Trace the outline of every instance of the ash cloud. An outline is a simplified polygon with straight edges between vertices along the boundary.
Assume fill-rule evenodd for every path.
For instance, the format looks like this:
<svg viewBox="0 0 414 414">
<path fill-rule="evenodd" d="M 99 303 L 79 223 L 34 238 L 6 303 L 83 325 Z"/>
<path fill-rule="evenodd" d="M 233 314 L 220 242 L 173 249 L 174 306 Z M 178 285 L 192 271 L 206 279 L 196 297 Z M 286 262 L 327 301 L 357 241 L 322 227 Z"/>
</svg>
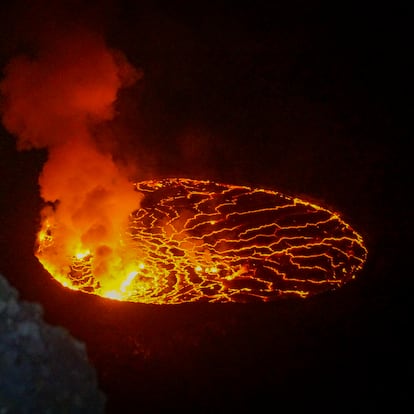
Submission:
<svg viewBox="0 0 414 414">
<path fill-rule="evenodd" d="M 78 28 L 68 32 L 54 33 L 49 42 L 41 45 L 38 55 L 34 58 L 23 55 L 13 58 L 5 68 L 5 78 L 0 86 L 5 100 L 3 115 L 3 123 L 8 130 L 17 136 L 19 149 L 38 148 L 53 148 L 74 139 L 89 140 L 93 126 L 114 118 L 114 106 L 119 88 L 133 83 L 139 75 L 122 54 L 107 47 L 102 36 L 84 28 Z"/>
<path fill-rule="evenodd" d="M 5 128 L 16 137 L 18 150 L 46 148 L 48 152 L 48 159 L 39 177 L 40 193 L 44 201 L 50 205 L 42 212 L 43 228 L 47 225 L 54 233 L 54 251 L 49 253 L 60 260 L 59 266 L 63 272 L 69 266 L 71 256 L 80 251 L 90 251 L 95 258 L 94 266 L 97 274 L 111 271 L 111 261 L 116 255 L 121 231 L 126 225 L 129 214 L 139 206 L 140 197 L 129 181 L 125 169 L 116 163 L 112 154 L 100 146 L 96 131 L 116 116 L 116 105 L 119 89 L 133 85 L 139 78 L 141 73 L 133 67 L 121 52 L 108 47 L 101 33 L 78 24 L 72 24 L 68 26 L 53 24 L 41 29 L 34 53 L 22 54 L 11 59 L 5 68 L 0 87 L 2 101 L 1 116 Z"/>
</svg>

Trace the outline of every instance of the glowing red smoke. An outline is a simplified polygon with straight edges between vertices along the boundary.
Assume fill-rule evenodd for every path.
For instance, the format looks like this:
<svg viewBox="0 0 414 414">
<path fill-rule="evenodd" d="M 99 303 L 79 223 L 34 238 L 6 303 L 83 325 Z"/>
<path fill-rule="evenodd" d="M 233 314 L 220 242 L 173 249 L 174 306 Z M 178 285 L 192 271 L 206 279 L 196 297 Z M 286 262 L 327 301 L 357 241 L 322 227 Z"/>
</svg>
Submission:
<svg viewBox="0 0 414 414">
<path fill-rule="evenodd" d="M 97 33 L 80 28 L 67 32 L 54 33 L 40 47 L 36 56 L 21 55 L 11 60 L 5 69 L 5 75 L 0 85 L 0 91 L 3 97 L 2 120 L 5 127 L 17 137 L 18 149 L 48 148 L 48 159 L 39 178 L 41 196 L 47 202 L 54 203 L 43 211 L 43 218 L 52 227 L 59 228 L 60 239 L 55 247 L 57 253 L 62 259 L 61 267 L 66 269 L 74 252 L 90 252 L 95 258 L 94 270 L 99 274 L 108 271 L 110 259 L 116 257 L 120 231 L 125 225 L 130 213 L 139 206 L 139 194 L 135 191 L 122 170 L 113 160 L 111 154 L 101 152 L 95 142 L 94 131 L 98 125 L 115 117 L 115 104 L 119 89 L 132 84 L 138 79 L 139 75 L 122 54 L 107 47 L 102 36 Z M 116 262 L 122 261 L 120 256 Z"/>
</svg>

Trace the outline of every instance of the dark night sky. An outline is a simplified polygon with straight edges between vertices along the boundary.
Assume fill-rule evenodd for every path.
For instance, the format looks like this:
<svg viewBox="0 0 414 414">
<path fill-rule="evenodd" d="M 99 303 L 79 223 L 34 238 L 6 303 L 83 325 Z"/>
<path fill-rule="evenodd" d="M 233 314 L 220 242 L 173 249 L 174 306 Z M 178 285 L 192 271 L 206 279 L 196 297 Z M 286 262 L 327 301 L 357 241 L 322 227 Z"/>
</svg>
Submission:
<svg viewBox="0 0 414 414">
<path fill-rule="evenodd" d="M 395 408 L 408 398 L 409 349 L 408 340 L 409 276 L 405 250 L 409 245 L 409 202 L 411 153 L 408 149 L 408 120 L 413 108 L 409 91 L 410 76 L 408 63 L 412 36 L 408 9 L 398 4 L 365 6 L 334 2 L 325 7 L 321 2 L 253 2 L 243 6 L 225 2 L 158 1 L 149 3 L 120 1 L 96 3 L 87 10 L 75 2 L 65 2 L 67 18 L 80 18 L 104 28 L 108 44 L 123 51 L 133 65 L 142 69 L 145 77 L 134 87 L 121 93 L 118 119 L 111 125 L 119 140 L 118 156 L 138 164 L 137 178 L 184 176 L 270 188 L 309 198 L 338 211 L 364 236 L 369 252 L 367 264 L 357 279 L 342 289 L 305 301 L 249 306 L 181 306 L 170 308 L 123 304 L 108 304 L 100 299 L 63 290 L 50 280 L 32 254 L 40 204 L 36 179 L 47 154 L 41 151 L 16 152 L 14 139 L 2 128 L 0 144 L 0 187 L 1 207 L 0 270 L 21 292 L 24 299 L 42 302 L 47 320 L 65 326 L 86 343 L 108 396 L 110 410 L 124 398 L 126 411 L 135 403 L 146 412 L 163 412 L 172 407 L 187 412 L 221 412 L 221 407 L 233 407 L 235 413 L 265 399 L 275 409 L 294 398 L 297 404 L 317 404 L 321 411 L 333 402 L 352 408 L 361 405 L 368 408 L 391 402 Z M 3 66 L 16 52 L 30 48 L 27 38 L 37 24 L 19 17 L 22 5 L 0 7 L 0 22 L 4 30 L 0 44 L 0 62 Z M 85 315 L 89 315 L 91 322 L 85 325 Z"/>
</svg>

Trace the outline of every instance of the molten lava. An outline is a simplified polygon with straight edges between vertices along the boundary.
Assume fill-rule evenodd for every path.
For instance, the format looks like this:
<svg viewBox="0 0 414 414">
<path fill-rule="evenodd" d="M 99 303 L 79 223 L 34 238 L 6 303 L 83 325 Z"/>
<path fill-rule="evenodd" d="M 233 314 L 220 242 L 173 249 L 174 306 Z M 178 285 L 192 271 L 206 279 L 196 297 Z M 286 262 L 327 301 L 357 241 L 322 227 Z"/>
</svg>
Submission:
<svg viewBox="0 0 414 414">
<path fill-rule="evenodd" d="M 179 178 L 139 182 L 133 185 L 142 198 L 136 210 L 131 212 L 127 228 L 119 237 L 117 253 L 122 259 L 120 264 L 106 267 L 110 274 L 94 271 L 96 258 L 89 250 L 73 251 L 72 257 L 60 258 L 57 252 L 56 240 L 60 240 L 59 226 L 45 218 L 38 236 L 36 255 L 42 264 L 62 285 L 77 290 L 123 301 L 159 304 L 174 304 L 199 301 L 224 302 L 270 301 L 290 295 L 304 297 L 339 287 L 354 277 L 363 266 L 368 254 L 361 236 L 357 233 L 335 213 L 306 201 L 269 190 Z M 117 255 L 112 254 L 111 260 L 118 260 Z"/>
</svg>

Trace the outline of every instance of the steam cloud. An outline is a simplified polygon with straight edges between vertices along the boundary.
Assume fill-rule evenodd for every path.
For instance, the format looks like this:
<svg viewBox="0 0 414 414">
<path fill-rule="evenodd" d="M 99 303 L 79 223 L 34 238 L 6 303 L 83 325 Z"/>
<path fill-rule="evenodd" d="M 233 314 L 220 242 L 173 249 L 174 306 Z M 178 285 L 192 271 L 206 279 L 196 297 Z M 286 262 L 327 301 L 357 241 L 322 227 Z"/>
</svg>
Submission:
<svg viewBox="0 0 414 414">
<path fill-rule="evenodd" d="M 95 130 L 115 116 L 115 104 L 119 89 L 133 84 L 139 77 L 139 72 L 132 67 L 121 52 L 108 48 L 101 34 L 78 27 L 75 31 L 55 33 L 42 43 L 35 57 L 24 55 L 13 58 L 5 68 L 5 75 L 0 85 L 3 102 L 2 109 L 2 120 L 4 125 L 17 139 L 17 149 L 44 148 L 48 149 L 48 159 L 39 178 L 40 195 L 48 205 L 42 212 L 42 218 L 48 222 L 54 237 L 53 254 L 61 258 L 61 272 L 66 273 L 74 253 L 89 251 L 94 257 L 94 274 L 98 276 L 116 270 L 116 266 L 122 266 L 122 257 L 118 256 L 119 251 L 120 235 L 126 224 L 130 213 L 139 206 L 140 196 L 133 188 L 122 168 L 114 162 L 112 155 L 101 150 L 97 144 Z"/>
</svg>

